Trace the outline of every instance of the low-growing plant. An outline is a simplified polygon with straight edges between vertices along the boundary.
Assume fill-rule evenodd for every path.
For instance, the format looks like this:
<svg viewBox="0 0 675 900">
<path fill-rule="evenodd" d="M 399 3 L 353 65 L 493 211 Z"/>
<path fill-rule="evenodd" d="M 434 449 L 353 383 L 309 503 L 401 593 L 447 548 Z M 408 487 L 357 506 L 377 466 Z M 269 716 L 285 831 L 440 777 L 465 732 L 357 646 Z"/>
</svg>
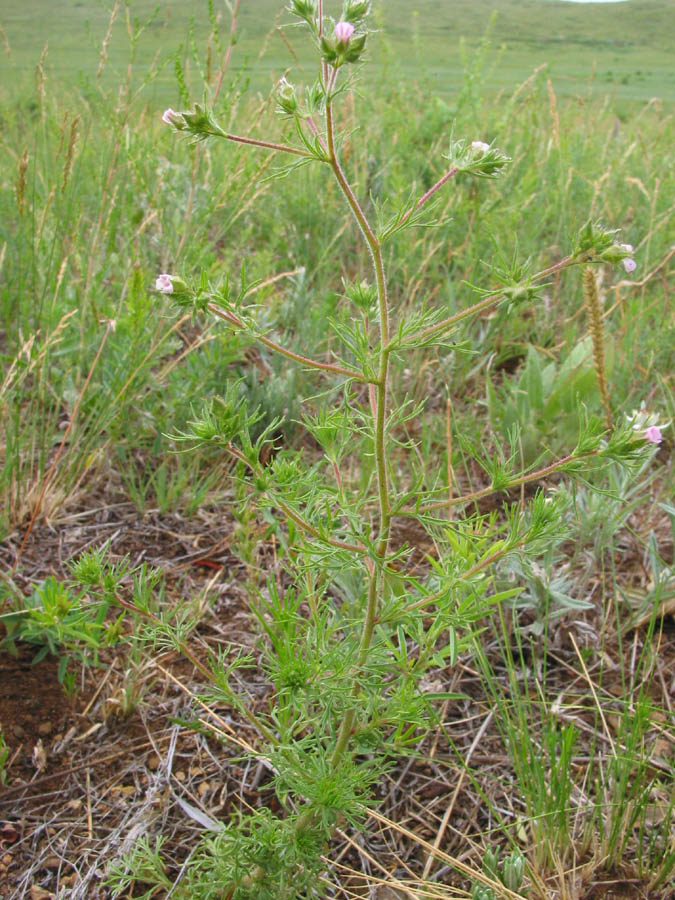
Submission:
<svg viewBox="0 0 675 900">
<path fill-rule="evenodd" d="M 264 709 L 253 706 L 243 683 L 256 660 L 231 646 L 205 664 L 190 656 L 209 684 L 201 696 L 203 703 L 228 703 L 257 734 L 255 751 L 271 773 L 280 813 L 265 807 L 241 812 L 228 824 L 216 823 L 183 867 L 170 893 L 178 899 L 287 900 L 320 896 L 323 854 L 338 824 L 361 826 L 374 797 L 372 787 L 401 754 L 410 752 L 435 719 L 434 701 L 450 695 L 419 686 L 424 676 L 452 665 L 475 641 L 479 622 L 490 608 L 521 593 L 521 585 L 497 589 L 494 566 L 509 559 L 532 558 L 543 553 L 560 530 L 560 506 L 555 491 L 538 490 L 530 500 L 517 499 L 490 516 L 474 512 L 478 498 L 537 481 L 554 472 L 583 473 L 589 465 L 635 464 L 658 437 L 656 424 L 639 430 L 629 421 L 608 430 L 604 418 L 580 418 L 576 444 L 565 457 L 522 472 L 510 448 L 484 460 L 477 446 L 470 449 L 485 471 L 487 485 L 469 494 L 448 498 L 443 477 L 428 479 L 435 460 L 421 458 L 407 428 L 419 418 L 425 403 L 393 398 L 391 362 L 432 352 L 447 355 L 471 352 L 472 347 L 453 343 L 455 329 L 472 316 L 497 309 L 514 311 L 538 298 L 550 277 L 574 266 L 629 262 L 630 250 L 597 222 L 584 225 L 564 258 L 539 271 L 518 258 L 492 266 L 493 285 L 451 316 L 423 300 L 393 309 L 388 289 L 389 247 L 402 248 L 405 231 L 437 224 L 440 191 L 456 178 L 496 179 L 509 164 L 509 156 L 484 139 L 448 141 L 444 174 L 421 193 L 414 189 L 390 200 L 371 195 L 368 205 L 345 169 L 346 143 L 357 138 L 340 127 L 340 107 L 353 83 L 349 69 L 362 57 L 368 41 L 368 0 L 346 0 L 337 22 L 325 12 L 323 0 L 291 0 L 290 12 L 308 31 L 319 56 L 317 81 L 300 89 L 283 77 L 274 92 L 278 111 L 289 122 L 287 141 L 237 135 L 220 123 L 213 94 L 189 110 L 164 112 L 164 123 L 194 143 L 215 139 L 289 157 L 275 177 L 291 179 L 300 167 L 315 166 L 331 176 L 353 218 L 373 268 L 345 277 L 343 295 L 329 324 L 336 350 L 326 359 L 317 346 L 298 350 L 281 340 L 244 269 L 238 277 L 214 281 L 207 276 L 159 274 L 156 290 L 173 298 L 182 313 L 208 314 L 226 323 L 232 331 L 293 362 L 305 372 L 311 396 L 288 398 L 303 408 L 302 422 L 312 448 L 277 447 L 278 421 L 246 403 L 239 382 L 227 383 L 222 397 L 210 400 L 173 438 L 189 447 L 218 447 L 234 461 L 238 490 L 268 518 L 283 525 L 282 571 L 262 585 L 250 579 L 251 604 L 265 639 L 261 663 L 272 690 Z M 135 855 L 113 865 L 108 878 L 118 895 L 140 880 L 161 890 L 167 886 L 158 847 L 143 843 Z M 115 600 L 139 616 L 147 641 L 185 651 L 188 620 L 164 619 L 149 608 L 147 599 L 123 600 Z M 524 861 L 516 852 L 502 866 L 475 873 L 475 881 L 496 893 L 521 889 Z M 422 569 L 412 564 L 413 547 L 397 538 L 394 524 L 413 520 L 435 548 Z"/>
<path fill-rule="evenodd" d="M 560 449 L 574 440 L 579 430 L 579 401 L 581 397 L 587 409 L 598 405 L 599 397 L 593 365 L 592 343 L 589 337 L 579 343 L 559 362 L 544 358 L 542 352 L 529 346 L 522 370 L 517 379 L 507 381 L 502 388 L 496 388 L 491 380 L 487 380 L 487 403 L 492 427 L 505 443 L 514 442 L 526 466 L 534 463 L 551 449 Z M 555 442 L 561 447 L 550 446 Z"/>
<path fill-rule="evenodd" d="M 570 694 L 556 690 L 540 645 L 523 640 L 518 630 L 510 634 L 502 618 L 501 627 L 507 684 L 504 688 L 480 645 L 476 654 L 487 694 L 493 698 L 497 712 L 496 719 L 516 776 L 516 784 L 527 814 L 522 823 L 530 867 L 542 877 L 554 877 L 562 894 L 570 887 L 576 870 L 632 871 L 654 888 L 667 883 L 675 866 L 671 835 L 675 812 L 675 799 L 663 783 L 673 772 L 666 759 L 656 762 L 645 749 L 653 745 L 661 729 L 649 696 L 655 667 L 652 642 L 659 619 L 658 607 L 652 607 L 640 652 L 631 660 L 632 672 L 626 671 L 623 661 L 590 679 L 582 650 L 577 648 L 579 667 L 587 687 Z"/>
<path fill-rule="evenodd" d="M 0 624 L 4 629 L 4 637 L 0 638 L 0 647 L 15 655 L 19 641 L 37 648 L 32 661 L 35 665 L 50 654 L 58 658 L 57 678 L 66 689 L 74 690 L 74 679 L 68 670 L 71 663 L 78 661 L 88 666 L 98 666 L 101 649 L 119 644 L 125 628 L 123 609 L 134 616 L 136 607 L 142 608 L 148 616 L 166 605 L 163 601 L 162 573 L 144 564 L 133 568 L 127 558 L 112 562 L 108 561 L 108 544 L 83 554 L 70 566 L 70 577 L 61 580 L 51 576 L 36 586 L 27 598 L 7 583 L 5 592 L 0 595 L 8 611 L 0 614 Z M 136 653 L 135 628 L 126 642 L 132 646 L 127 660 L 130 672 L 142 665 L 140 653 Z M 134 698 L 138 692 L 132 679 L 122 694 Z M 133 705 L 131 699 L 124 699 L 123 707 L 128 710 Z"/>
<path fill-rule="evenodd" d="M 7 783 L 8 775 L 6 765 L 9 758 L 9 748 L 5 740 L 2 728 L 0 728 L 0 785 L 4 785 Z"/>
</svg>

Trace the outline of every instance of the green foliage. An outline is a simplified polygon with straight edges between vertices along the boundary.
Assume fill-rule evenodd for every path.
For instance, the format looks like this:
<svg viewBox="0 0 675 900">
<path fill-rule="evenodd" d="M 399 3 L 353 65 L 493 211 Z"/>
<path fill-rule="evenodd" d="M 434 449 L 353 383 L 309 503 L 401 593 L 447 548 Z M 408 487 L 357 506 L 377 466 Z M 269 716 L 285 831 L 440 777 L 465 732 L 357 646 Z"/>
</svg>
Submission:
<svg viewBox="0 0 675 900">
<path fill-rule="evenodd" d="M 523 892 L 522 886 L 525 870 L 525 857 L 518 849 L 514 849 L 509 856 L 500 861 L 500 852 L 498 847 L 488 847 L 484 854 L 482 868 L 485 875 L 494 882 L 501 883 L 510 891 L 526 896 Z M 495 893 L 491 887 L 483 884 L 474 884 L 472 891 L 472 900 L 495 900 Z"/>
<path fill-rule="evenodd" d="M 546 357 L 533 346 L 528 347 L 526 357 L 518 378 L 505 382 L 501 388 L 496 387 L 493 379 L 487 379 L 487 403 L 492 426 L 522 459 L 526 466 L 535 463 L 549 450 L 557 451 L 575 441 L 584 413 L 584 408 L 597 413 L 600 403 L 599 393 L 593 366 L 591 338 L 583 338 L 559 364 L 552 360 L 546 361 Z"/>
<path fill-rule="evenodd" d="M 16 641 L 24 641 L 39 648 L 33 660 L 34 665 L 50 653 L 60 657 L 58 673 L 59 681 L 63 682 L 70 655 L 96 664 L 99 649 L 115 641 L 117 630 L 115 624 L 106 620 L 109 604 L 105 596 L 93 601 L 83 592 L 79 592 L 51 576 L 35 588 L 32 594 L 21 599 L 19 608 L 0 617 L 7 633 L 0 645 L 16 653 Z"/>
<path fill-rule="evenodd" d="M 240 94 L 240 83 L 206 78 L 193 35 L 187 56 L 205 76 L 204 101 L 171 120 L 199 143 L 178 142 L 158 115 L 142 111 L 129 81 L 119 98 L 101 84 L 78 97 L 31 96 L 6 106 L 2 149 L 18 183 L 0 196 L 1 314 L 8 375 L 0 388 L 2 527 L 6 532 L 60 509 L 79 488 L 115 473 L 138 509 L 193 511 L 215 498 L 222 475 L 233 475 L 239 547 L 249 570 L 250 605 L 261 630 L 257 656 L 226 646 L 206 663 L 190 655 L 189 638 L 199 619 L 194 603 L 166 608 L 158 572 L 108 562 L 104 547 L 75 561 L 70 582 L 48 579 L 27 598 L 12 595 L 5 645 L 26 639 L 56 653 L 90 657 L 124 632 L 120 608 L 133 618 L 131 663 L 159 647 L 187 654 L 206 681 L 202 702 L 229 705 L 258 732 L 254 751 L 271 771 L 281 814 L 263 808 L 224 825 L 212 822 L 175 885 L 164 871 L 161 842 L 144 841 L 109 873 L 115 891 L 171 891 L 175 897 L 291 898 L 316 896 L 323 854 L 337 821 L 361 824 L 377 778 L 435 724 L 437 702 L 453 696 L 427 686 L 476 644 L 489 611 L 504 604 L 534 613 L 533 636 L 543 639 L 553 618 L 588 607 L 560 567 L 572 504 L 588 519 L 578 543 L 604 553 L 648 482 L 652 454 L 633 422 L 620 424 L 611 435 L 594 417 L 599 405 L 589 346 L 575 322 L 580 297 L 575 265 L 591 261 L 603 267 L 609 290 L 626 252 L 599 220 L 634 229 L 641 272 L 656 268 L 668 254 L 669 174 L 655 164 L 672 145 L 672 123 L 652 104 L 633 114 L 585 100 L 554 107 L 541 72 L 493 103 L 481 89 L 500 69 L 487 34 L 474 55 L 467 46 L 463 89 L 448 99 L 392 70 L 371 90 L 349 95 L 324 80 L 276 88 L 281 124 Z M 571 761 L 577 733 L 548 717 L 534 745 L 535 712 L 519 694 L 513 709 L 502 695 L 500 711 L 534 830 L 562 848 L 570 823 Z M 629 325 L 611 339 L 618 362 L 634 358 L 634 339 L 644 355 L 643 375 L 616 365 L 618 417 L 644 398 L 656 406 L 653 378 L 669 352 L 657 284 L 622 295 Z M 489 495 L 536 483 L 535 464 L 573 476 L 582 487 L 534 492 L 484 515 L 473 504 Z M 634 795 L 618 760 L 607 788 L 648 843 L 644 798 L 651 782 L 644 766 Z M 278 545 L 278 576 L 266 583 L 256 569 L 256 509 Z M 415 547 L 391 541 L 391 519 L 413 519 L 435 550 L 421 565 L 413 564 Z M 502 865 L 489 853 L 486 873 L 512 890 L 521 890 L 523 859 L 514 851 Z M 453 470 L 481 473 L 478 489 L 450 501 L 462 511 L 449 520 L 445 506 Z M 259 663 L 270 687 L 265 706 L 253 708 L 241 677 Z M 279 169 L 236 139 L 235 132 L 263 149 L 291 147 L 295 162 Z M 487 386 L 488 424 L 475 412 L 494 362 L 525 359 L 515 376 L 493 374 Z M 365 3 L 349 0 L 342 16 L 360 25 L 352 56 L 363 50 Z M 648 713 L 646 705 L 625 741 L 637 759 Z M 327 31 L 322 47 L 329 63 L 352 62 Z M 607 820 L 613 860 L 626 848 L 627 832 Z M 297 0 L 292 10 L 315 30 L 316 4 Z M 648 857 L 667 874 L 669 856 L 655 837 Z M 151 290 L 156 275 L 173 269 L 171 294 Z M 190 85 L 177 55 L 178 92 L 187 108 Z M 454 418 L 446 429 L 438 410 L 448 394 Z M 651 600 L 656 603 L 670 576 L 660 569 Z M 329 135 L 326 111 L 332 103 L 340 133 Z M 132 28 L 132 59 L 141 40 L 142 25 Z M 216 17 L 209 6 L 213 41 L 221 47 Z M 598 132 L 613 135 L 599 147 Z"/>
<path fill-rule="evenodd" d="M 517 776 L 517 783 L 527 810 L 527 830 L 531 845 L 530 862 L 538 869 L 553 869 L 592 850 L 609 870 L 625 861 L 629 846 L 637 839 L 640 871 L 651 874 L 652 884 L 665 884 L 675 865 L 675 858 L 669 845 L 674 809 L 672 799 L 667 800 L 658 824 L 646 825 L 655 796 L 670 797 L 668 790 L 663 794 L 660 773 L 649 765 L 644 752 L 648 734 L 653 725 L 653 710 L 649 697 L 652 666 L 649 637 L 658 619 L 653 609 L 643 650 L 635 660 L 636 694 L 629 691 L 627 672 L 620 672 L 625 691 L 617 693 L 615 671 L 602 672 L 597 686 L 591 686 L 594 726 L 612 746 L 606 759 L 595 739 L 591 744 L 590 758 L 574 752 L 580 738 L 580 727 L 566 715 L 567 703 L 563 694 L 553 697 L 545 658 L 540 660 L 536 642 L 525 644 L 517 631 L 514 657 L 503 618 L 503 650 L 509 682 L 506 692 L 500 685 L 482 648 L 475 648 L 487 691 L 497 706 L 499 728 Z M 609 733 L 606 718 L 613 716 L 617 727 Z M 605 690 L 605 679 L 615 687 L 611 692 Z"/>
<path fill-rule="evenodd" d="M 5 741 L 4 735 L 1 728 L 0 731 L 0 785 L 6 785 L 8 777 L 7 770 L 5 766 L 6 763 L 9 758 L 10 751 L 8 746 Z"/>
</svg>

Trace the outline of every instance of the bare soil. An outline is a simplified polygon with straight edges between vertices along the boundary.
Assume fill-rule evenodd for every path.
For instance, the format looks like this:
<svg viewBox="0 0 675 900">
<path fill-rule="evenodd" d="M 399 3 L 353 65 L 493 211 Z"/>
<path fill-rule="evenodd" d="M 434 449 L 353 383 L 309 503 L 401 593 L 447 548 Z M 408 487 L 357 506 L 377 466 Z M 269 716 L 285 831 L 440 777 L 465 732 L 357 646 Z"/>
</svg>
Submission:
<svg viewBox="0 0 675 900">
<path fill-rule="evenodd" d="M 194 700 L 202 679 L 191 663 L 170 651 L 134 666 L 121 650 L 105 650 L 99 666 L 77 666 L 75 696 L 67 697 L 57 679 L 58 660 L 50 657 L 32 665 L 36 648 L 20 643 L 17 656 L 0 651 L 0 723 L 10 750 L 7 784 L 0 788 L 0 899 L 5 900 L 60 898 L 108 900 L 111 892 L 101 885 L 107 862 L 128 852 L 141 835 L 164 834 L 170 875 L 175 875 L 204 832 L 193 811 L 216 820 L 226 819 L 241 806 L 276 805 L 265 767 L 245 760 L 227 738 L 233 733 L 255 745 L 256 735 L 228 709 L 207 709 Z M 420 738 L 416 756 L 401 760 L 378 787 L 378 813 L 465 863 L 479 868 L 484 841 L 500 840 L 500 824 L 490 812 L 490 805 L 515 824 L 526 816 L 493 709 L 472 659 L 463 659 L 456 668 L 437 673 L 443 690 L 461 693 L 461 699 L 446 701 L 440 711 L 442 726 Z M 83 549 L 108 541 L 111 554 L 160 567 L 165 572 L 167 603 L 178 603 L 207 589 L 211 599 L 191 640 L 191 650 L 201 660 L 227 642 L 255 651 L 259 640 L 248 613 L 243 588 L 245 568 L 230 550 L 232 525 L 220 511 L 204 512 L 187 521 L 176 515 L 138 515 L 129 502 L 99 500 L 34 529 L 14 578 L 27 589 L 50 573 L 60 577 Z M 377 880 L 423 870 L 428 852 L 398 829 L 372 818 L 364 832 L 339 831 L 329 853 L 327 897 L 395 898 Z M 600 607 L 594 613 L 561 621 L 551 639 L 546 659 L 549 685 L 580 700 L 576 724 L 588 739 L 599 740 L 592 704 L 576 650 L 597 650 L 600 629 L 613 627 Z M 669 885 L 650 891 L 627 859 L 625 872 L 607 872 L 590 866 L 568 880 L 569 897 L 578 900 L 666 900 L 672 896 Z M 654 704 L 672 716 L 672 689 L 675 682 L 675 627 L 668 616 L 652 639 L 657 668 L 653 683 Z M 644 628 L 606 640 L 604 667 L 618 671 L 621 655 L 627 671 L 645 641 Z M 651 733 L 647 755 L 667 784 L 674 744 L 665 725 Z M 470 885 L 449 866 L 436 862 L 430 871 L 439 883 L 470 891 Z M 633 548 L 627 545 L 625 557 L 615 560 L 631 584 L 645 582 Z M 251 672 L 246 686 L 254 704 L 264 704 L 269 689 L 261 672 Z M 1 564 L 10 570 L 22 536 L 16 534 L 0 547 Z M 274 567 L 274 546 L 262 544 L 261 561 L 271 571 Z M 664 554 L 673 553 L 665 523 L 660 530 Z M 506 674 L 495 647 L 491 657 L 506 685 Z M 459 757 L 468 762 L 471 778 L 464 773 Z M 553 878 L 550 897 L 561 897 Z M 414 543 L 413 533 L 399 536 Z M 602 687 L 611 693 L 611 678 Z M 417 560 L 431 549 L 423 546 Z"/>
</svg>

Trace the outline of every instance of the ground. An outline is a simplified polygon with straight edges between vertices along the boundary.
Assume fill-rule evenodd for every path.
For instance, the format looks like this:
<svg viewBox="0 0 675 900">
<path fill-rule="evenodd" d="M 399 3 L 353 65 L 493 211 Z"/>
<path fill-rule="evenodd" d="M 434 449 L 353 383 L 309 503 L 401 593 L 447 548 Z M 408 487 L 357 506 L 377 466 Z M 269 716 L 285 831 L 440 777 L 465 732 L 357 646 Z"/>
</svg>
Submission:
<svg viewBox="0 0 675 900">
<path fill-rule="evenodd" d="M 276 806 L 264 766 L 242 761 L 228 735 L 255 742 L 255 734 L 227 710 L 201 707 L 192 699 L 200 677 L 192 665 L 172 650 L 133 665 L 120 650 L 105 651 L 98 667 L 73 666 L 78 678 L 70 697 L 57 682 L 58 659 L 49 656 L 33 665 L 36 647 L 19 643 L 17 655 L 1 654 L 0 718 L 9 748 L 8 782 L 0 792 L 0 897 L 4 899 L 64 897 L 102 899 L 111 895 L 100 883 L 106 862 L 128 851 L 140 835 L 166 834 L 170 873 L 175 876 L 209 820 L 226 819 L 241 804 Z M 437 845 L 449 859 L 479 866 L 480 858 L 471 835 L 484 834 L 497 826 L 479 791 L 509 820 L 518 823 L 524 815 L 491 701 L 486 696 L 473 660 L 465 657 L 455 669 L 438 673 L 443 689 L 463 695 L 442 705 L 440 726 L 419 740 L 416 756 L 401 760 L 380 786 L 377 811 L 363 834 L 340 830 L 328 854 L 333 863 L 328 896 L 398 897 L 382 885 L 393 871 L 405 878 L 405 867 L 420 872 L 429 854 L 422 841 Z M 18 572 L 26 581 L 64 572 L 64 565 L 92 542 L 110 538 L 111 553 L 160 566 L 166 574 L 168 597 L 195 596 L 206 587 L 213 603 L 204 606 L 201 624 L 190 640 L 195 655 L 232 641 L 255 651 L 258 639 L 241 587 L 244 566 L 230 552 L 227 522 L 221 534 L 207 513 L 188 521 L 152 513 L 140 518 L 129 502 L 110 502 L 69 513 L 60 523 L 41 524 L 31 533 Z M 588 688 L 578 659 L 597 644 L 602 611 L 595 615 L 563 620 L 547 650 L 549 685 L 559 684 L 561 697 L 588 698 Z M 625 871 L 606 871 L 577 860 L 578 871 L 567 880 L 578 900 L 666 899 L 668 889 L 652 894 L 627 861 Z M 668 614 L 652 638 L 656 672 L 653 688 L 655 702 L 670 710 L 675 671 L 675 628 Z M 620 653 L 628 660 L 643 648 L 645 627 L 631 630 L 620 647 L 615 635 L 606 641 L 605 666 L 617 670 Z M 666 727 L 650 732 L 649 765 L 666 779 L 673 740 Z M 612 741 L 616 724 L 610 716 L 604 733 L 590 706 L 580 702 L 573 721 L 590 740 Z M 440 884 L 467 885 L 449 864 L 430 867 Z M 253 673 L 246 685 L 255 703 L 264 703 L 267 689 L 263 675 Z M 18 535 L 2 546 L 3 562 L 9 566 L 18 547 Z M 668 799 L 654 796 L 655 817 Z M 534 654 L 528 663 L 534 670 L 544 662 Z M 469 778 L 450 743 L 467 762 Z M 602 688 L 611 694 L 611 678 Z"/>
</svg>

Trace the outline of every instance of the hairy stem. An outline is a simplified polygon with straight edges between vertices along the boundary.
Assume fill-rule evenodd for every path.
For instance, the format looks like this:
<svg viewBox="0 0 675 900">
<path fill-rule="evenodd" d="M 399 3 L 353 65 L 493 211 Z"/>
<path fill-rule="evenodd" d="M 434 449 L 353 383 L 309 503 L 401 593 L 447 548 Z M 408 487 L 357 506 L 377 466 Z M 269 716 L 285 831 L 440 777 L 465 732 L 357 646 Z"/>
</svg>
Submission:
<svg viewBox="0 0 675 900">
<path fill-rule="evenodd" d="M 330 98 L 326 102 L 326 130 L 330 165 L 369 248 L 376 279 L 380 332 L 380 347 L 378 380 L 375 386 L 374 433 L 374 448 L 379 507 L 379 537 L 377 547 L 378 562 L 383 563 L 389 545 L 391 517 L 385 440 L 386 432 L 390 349 L 389 344 L 389 317 L 386 279 L 381 246 L 360 205 L 342 169 L 336 152 L 332 105 Z M 369 574 L 367 603 L 356 665 L 357 671 L 361 669 L 367 660 L 377 616 L 378 602 L 384 589 L 384 575 L 381 567 L 373 566 Z M 335 767 L 347 749 L 355 720 L 355 710 L 350 708 L 343 718 L 331 761 Z"/>
<path fill-rule="evenodd" d="M 306 150 L 281 143 L 271 142 L 256 139 L 221 131 L 212 132 L 215 136 L 222 137 L 230 141 L 286 153 L 298 156 L 311 158 L 312 154 Z"/>
<path fill-rule="evenodd" d="M 418 509 L 401 509 L 393 514 L 397 516 L 413 516 L 477 500 L 496 492 L 508 490 L 540 479 L 554 473 L 563 468 L 569 463 L 580 459 L 597 455 L 597 449 L 582 453 L 572 453 L 540 469 L 530 473 L 514 477 L 498 487 L 491 486 L 460 496 L 440 501 L 422 506 Z"/>
<path fill-rule="evenodd" d="M 464 319 L 487 309 L 499 302 L 505 294 L 499 289 L 466 309 L 459 312 L 426 328 L 422 329 L 411 338 L 423 338 L 428 339 L 439 335 Z M 579 261 L 573 257 L 566 257 L 558 263 L 538 272 L 530 278 L 530 282 L 536 282 Z"/>
<path fill-rule="evenodd" d="M 263 335 L 253 333 L 253 337 L 265 346 L 286 357 L 309 367 L 337 374 L 341 374 L 358 381 L 366 383 L 369 381 L 364 374 L 356 370 L 333 364 L 320 362 L 306 357 L 288 349 Z M 234 326 L 245 331 L 249 331 L 245 323 L 240 320 L 236 315 L 227 310 L 224 310 L 216 304 L 210 302 L 207 307 L 213 314 Z"/>
<path fill-rule="evenodd" d="M 457 173 L 458 167 L 453 167 L 443 176 L 412 206 L 406 212 L 401 219 L 399 224 L 403 224 L 409 219 L 411 215 L 419 210 L 422 206 L 426 202 Z"/>
</svg>

